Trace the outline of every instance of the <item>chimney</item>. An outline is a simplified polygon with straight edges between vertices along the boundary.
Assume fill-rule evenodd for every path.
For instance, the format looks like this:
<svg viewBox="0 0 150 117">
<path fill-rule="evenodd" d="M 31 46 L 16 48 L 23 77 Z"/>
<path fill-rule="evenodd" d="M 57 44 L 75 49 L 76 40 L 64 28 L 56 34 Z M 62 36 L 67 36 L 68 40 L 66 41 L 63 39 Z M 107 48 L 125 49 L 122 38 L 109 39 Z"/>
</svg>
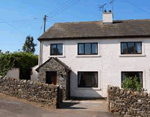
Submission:
<svg viewBox="0 0 150 117">
<path fill-rule="evenodd" d="M 108 13 L 105 9 L 103 12 L 103 23 L 106 24 L 112 24 L 113 22 L 113 14 L 111 10 L 110 9 Z"/>
</svg>

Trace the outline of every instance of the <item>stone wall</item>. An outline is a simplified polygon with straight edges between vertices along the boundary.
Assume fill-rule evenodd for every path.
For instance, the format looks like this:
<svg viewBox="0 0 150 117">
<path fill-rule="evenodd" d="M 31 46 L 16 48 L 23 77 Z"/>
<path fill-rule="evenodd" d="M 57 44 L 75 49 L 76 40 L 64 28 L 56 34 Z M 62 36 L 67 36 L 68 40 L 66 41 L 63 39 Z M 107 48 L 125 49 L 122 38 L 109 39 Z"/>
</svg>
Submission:
<svg viewBox="0 0 150 117">
<path fill-rule="evenodd" d="M 68 74 L 69 70 L 68 72 L 67 69 L 58 62 L 53 58 L 51 59 L 44 64 L 40 69 L 39 67 L 39 73 L 38 78 L 40 82 L 46 82 L 46 71 L 57 71 L 57 84 L 61 87 L 62 91 L 63 98 L 64 100 L 67 99 L 67 94 L 70 92 L 66 90 L 70 89 L 66 87 L 69 87 L 67 86 L 68 80 L 69 75 Z"/>
<path fill-rule="evenodd" d="M 108 107 L 109 111 L 117 115 L 120 115 L 126 117 L 149 117 L 150 115 L 150 96 L 147 92 L 146 94 L 143 90 L 141 93 L 136 91 L 132 91 L 124 89 L 120 89 L 119 87 L 109 86 L 108 87 Z"/>
<path fill-rule="evenodd" d="M 60 99 L 61 99 L 59 91 L 59 86 L 50 85 L 43 83 L 34 81 L 26 80 L 21 80 L 12 78 L 8 78 L 4 77 L 6 78 L 0 78 L 0 92 L 8 95 L 17 97 L 23 99 L 28 99 L 26 100 L 31 101 L 44 104 L 48 106 L 51 106 L 55 108 L 60 106 L 59 105 L 61 101 Z"/>
</svg>

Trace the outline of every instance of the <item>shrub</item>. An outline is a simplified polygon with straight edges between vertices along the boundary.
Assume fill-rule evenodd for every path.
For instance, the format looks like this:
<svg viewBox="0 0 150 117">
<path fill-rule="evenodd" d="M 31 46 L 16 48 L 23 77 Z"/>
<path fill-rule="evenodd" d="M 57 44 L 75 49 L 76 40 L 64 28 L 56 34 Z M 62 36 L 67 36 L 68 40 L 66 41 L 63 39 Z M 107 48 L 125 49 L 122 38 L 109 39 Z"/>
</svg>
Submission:
<svg viewBox="0 0 150 117">
<path fill-rule="evenodd" d="M 138 91 L 140 92 L 142 88 L 142 84 L 139 79 L 138 77 L 125 77 L 124 82 L 123 80 L 122 86 L 124 89 L 128 89 L 129 91 L 129 89 L 133 90 Z"/>
<path fill-rule="evenodd" d="M 21 52 L 13 52 L 15 53 L 10 53 L 0 54 L 0 76 L 5 76 L 10 69 L 14 68 L 18 68 L 23 72 L 25 72 L 25 70 L 31 68 L 36 65 L 38 64 L 38 56 L 31 53 Z"/>
</svg>

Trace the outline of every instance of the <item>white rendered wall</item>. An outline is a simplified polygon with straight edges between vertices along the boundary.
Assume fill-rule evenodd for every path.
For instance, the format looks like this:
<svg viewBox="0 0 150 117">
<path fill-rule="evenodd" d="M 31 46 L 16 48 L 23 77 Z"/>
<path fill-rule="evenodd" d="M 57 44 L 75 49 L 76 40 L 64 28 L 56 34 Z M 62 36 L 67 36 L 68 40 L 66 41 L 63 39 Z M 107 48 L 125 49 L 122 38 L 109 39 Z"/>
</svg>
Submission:
<svg viewBox="0 0 150 117">
<path fill-rule="evenodd" d="M 50 44 L 57 43 L 63 43 L 63 55 L 61 56 L 56 56 L 72 69 L 71 76 L 71 96 L 78 97 L 106 97 L 107 95 L 107 85 L 112 85 L 121 87 L 121 71 L 143 71 L 143 88 L 147 88 L 150 93 L 150 85 L 148 85 L 150 82 L 150 39 L 146 38 L 141 39 L 137 39 L 133 38 L 135 39 L 101 39 L 93 40 L 95 39 L 87 40 L 72 40 L 52 41 L 43 41 L 41 42 L 42 52 L 42 63 L 46 61 L 50 56 Z M 80 71 L 98 71 L 98 79 L 99 83 L 98 84 L 98 88 L 78 88 L 77 85 L 77 72 Z M 120 42 L 124 42 L 122 41 L 142 41 L 142 55 L 122 56 L 120 53 Z M 77 55 L 77 46 L 78 42 L 98 42 L 98 55 L 94 56 L 94 55 L 85 56 L 81 56 Z"/>
<path fill-rule="evenodd" d="M 32 71 L 31 80 L 34 81 L 38 81 L 38 72 L 36 70 L 38 66 L 37 64 L 36 66 L 32 67 Z"/>
<path fill-rule="evenodd" d="M 6 77 L 9 77 L 19 79 L 20 72 L 19 68 L 14 68 L 10 70 L 9 70 L 6 75 Z"/>
</svg>

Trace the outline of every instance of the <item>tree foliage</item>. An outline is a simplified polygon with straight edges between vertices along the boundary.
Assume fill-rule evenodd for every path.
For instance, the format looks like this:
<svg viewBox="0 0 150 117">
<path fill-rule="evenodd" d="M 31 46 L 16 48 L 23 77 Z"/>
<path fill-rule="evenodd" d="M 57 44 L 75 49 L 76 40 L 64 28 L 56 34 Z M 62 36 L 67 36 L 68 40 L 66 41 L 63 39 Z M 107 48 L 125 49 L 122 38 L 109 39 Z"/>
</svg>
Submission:
<svg viewBox="0 0 150 117">
<path fill-rule="evenodd" d="M 2 50 L 0 48 L 0 54 L 3 54 Z"/>
<path fill-rule="evenodd" d="M 133 90 L 138 91 L 140 92 L 142 88 L 142 84 L 139 79 L 138 77 L 126 77 L 123 82 L 122 86 L 124 89 L 128 89 L 129 91 L 129 89 Z"/>
<path fill-rule="evenodd" d="M 22 48 L 22 49 L 24 52 L 33 53 L 35 52 L 35 46 L 38 45 L 33 42 L 34 40 L 35 39 L 31 36 L 27 36 L 24 44 Z"/>
<path fill-rule="evenodd" d="M 5 76 L 10 69 L 14 68 L 18 68 L 23 71 L 24 70 L 29 68 L 33 68 L 32 67 L 38 64 L 38 56 L 31 53 L 21 52 L 16 52 L 12 53 L 8 53 L 2 54 L 0 56 L 0 76 Z"/>
</svg>

